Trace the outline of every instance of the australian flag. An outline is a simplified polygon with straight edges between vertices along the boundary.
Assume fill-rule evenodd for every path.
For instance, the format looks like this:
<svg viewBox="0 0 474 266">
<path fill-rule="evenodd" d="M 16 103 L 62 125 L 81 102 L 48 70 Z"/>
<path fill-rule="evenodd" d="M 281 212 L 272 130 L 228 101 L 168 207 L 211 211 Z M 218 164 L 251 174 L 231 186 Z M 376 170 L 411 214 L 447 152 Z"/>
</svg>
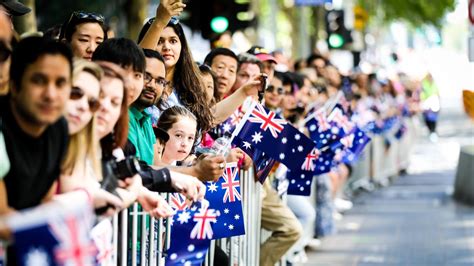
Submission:
<svg viewBox="0 0 474 266">
<path fill-rule="evenodd" d="M 242 141 L 233 142 L 237 145 L 246 143 L 250 144 L 252 148 L 257 149 L 263 152 L 268 156 L 282 163 L 290 169 L 296 169 L 300 168 L 306 156 L 315 146 L 313 142 L 303 134 L 274 112 L 268 110 L 255 101 L 252 106 L 248 111 L 237 127 L 233 135 Z M 239 146 L 244 152 L 246 147 Z"/>
<path fill-rule="evenodd" d="M 335 154 L 330 148 L 327 147 L 321 150 L 314 148 L 311 152 L 307 154 L 305 160 L 299 169 L 288 170 L 287 174 L 287 178 L 289 181 L 288 189 L 287 193 L 291 195 L 302 195 L 306 196 L 310 195 L 312 182 L 314 176 L 329 172 L 333 165 L 333 161 Z"/>
<path fill-rule="evenodd" d="M 201 266 L 210 245 L 210 242 L 213 237 L 213 225 L 211 225 L 217 221 L 218 214 L 215 210 L 206 208 L 198 208 L 194 207 L 187 210 L 181 210 L 177 211 L 173 218 L 171 229 L 171 243 L 170 247 L 167 251 L 166 261 L 165 265 L 188 265 Z"/>
<path fill-rule="evenodd" d="M 236 137 L 235 137 L 233 141 L 234 144 L 242 149 L 247 155 L 251 157 L 255 168 L 255 176 L 260 183 L 263 184 L 266 178 L 269 174 L 274 166 L 277 162 L 276 160 L 270 157 L 263 152 L 257 149 L 253 148 L 249 142 L 243 141 Z"/>
<path fill-rule="evenodd" d="M 213 239 L 218 239 L 241 235 L 245 234 L 244 221 L 243 219 L 241 189 L 240 184 L 239 170 L 236 163 L 228 163 L 226 166 L 223 176 L 220 177 L 217 182 L 206 182 L 206 188 L 207 186 L 206 198 L 209 202 L 209 207 L 216 210 L 220 213 L 213 227 L 214 231 Z"/>
<path fill-rule="evenodd" d="M 65 208 L 64 205 L 57 202 L 51 203 L 32 209 L 24 211 L 8 219 L 8 223 L 13 232 L 15 243 L 13 247 L 16 252 L 16 265 L 94 265 L 97 252 L 96 248 L 89 235 L 93 221 L 92 210 L 88 204 L 88 199 L 82 198 L 79 201 L 74 194 L 69 202 L 74 203 Z"/>
<path fill-rule="evenodd" d="M 370 142 L 370 138 L 364 131 L 357 127 L 355 127 L 351 133 L 340 139 L 339 143 L 335 143 L 331 148 L 336 154 L 335 159 L 337 162 L 350 163 L 357 161 L 360 155 L 364 149 L 366 145 Z"/>
<path fill-rule="evenodd" d="M 327 118 L 326 112 L 322 108 L 313 114 L 309 116 L 306 120 L 305 126 L 306 126 L 309 132 L 311 138 L 314 142 L 317 149 L 323 149 L 323 148 L 331 145 L 331 143 L 335 142 L 340 139 L 343 134 L 342 130 L 333 123 L 330 123 Z"/>
<path fill-rule="evenodd" d="M 292 195 L 294 195 L 309 196 L 311 192 L 312 181 L 314 175 L 312 171 L 308 171 L 300 170 L 293 171 L 288 169 L 287 174 L 287 178 L 289 181 L 288 189 L 287 190 L 287 194 Z"/>
<path fill-rule="evenodd" d="M 333 122 L 336 126 L 342 130 L 344 134 L 349 134 L 352 130 L 354 126 L 354 124 L 348 117 L 344 112 L 343 108 L 339 105 L 336 105 L 330 113 L 327 118 L 328 122 Z"/>
</svg>

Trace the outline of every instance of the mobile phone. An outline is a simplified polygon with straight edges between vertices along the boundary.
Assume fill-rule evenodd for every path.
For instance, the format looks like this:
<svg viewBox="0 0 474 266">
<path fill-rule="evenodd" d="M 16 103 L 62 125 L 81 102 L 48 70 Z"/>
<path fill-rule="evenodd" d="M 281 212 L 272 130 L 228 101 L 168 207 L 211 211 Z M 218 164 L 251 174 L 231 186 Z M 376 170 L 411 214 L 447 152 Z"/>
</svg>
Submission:
<svg viewBox="0 0 474 266">
<path fill-rule="evenodd" d="M 261 91 L 265 91 L 266 87 L 267 87 L 267 81 L 268 77 L 267 75 L 262 73 L 260 77 L 261 87 Z"/>
<path fill-rule="evenodd" d="M 263 96 L 267 87 L 267 81 L 268 77 L 267 75 L 262 73 L 260 76 L 261 87 L 258 93 L 258 101 L 261 102 L 263 98 Z"/>
</svg>

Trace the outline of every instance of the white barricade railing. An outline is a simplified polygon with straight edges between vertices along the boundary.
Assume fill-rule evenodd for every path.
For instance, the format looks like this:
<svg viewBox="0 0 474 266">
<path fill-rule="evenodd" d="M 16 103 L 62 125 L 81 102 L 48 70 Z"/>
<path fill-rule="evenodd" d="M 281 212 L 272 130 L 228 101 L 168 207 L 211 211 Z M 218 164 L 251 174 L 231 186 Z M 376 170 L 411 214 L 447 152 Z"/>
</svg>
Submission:
<svg viewBox="0 0 474 266">
<path fill-rule="evenodd" d="M 352 175 L 348 181 L 347 188 L 353 191 L 361 188 L 370 191 L 374 189 L 374 184 L 385 186 L 389 184 L 391 178 L 397 177 L 400 170 L 407 170 L 409 165 L 410 156 L 410 152 L 417 137 L 418 129 L 416 125 L 416 121 L 417 117 L 409 117 L 403 119 L 407 128 L 405 133 L 400 140 L 394 138 L 390 138 L 390 148 L 386 149 L 384 136 L 378 135 L 372 136 L 371 142 L 367 145 L 358 161 L 352 165 L 353 169 Z"/>
<path fill-rule="evenodd" d="M 139 206 L 136 202 L 132 207 L 132 212 L 126 209 L 113 217 L 113 244 L 115 248 L 113 253 L 115 265 L 120 265 L 124 266 L 129 265 L 149 265 L 158 266 L 165 265 L 164 260 L 164 256 L 170 244 L 170 223 L 165 227 L 162 219 L 154 219 L 144 212 L 139 210 Z M 260 238 L 261 196 L 261 185 L 255 181 L 253 169 L 246 171 L 241 171 L 241 185 L 242 203 L 246 235 L 213 241 L 205 260 L 205 265 L 210 266 L 221 266 L 214 264 L 214 254 L 216 245 L 226 252 L 229 257 L 229 265 L 259 265 L 259 259 Z M 163 194 L 164 197 L 169 201 L 169 194 Z M 140 237 L 140 244 L 138 245 L 138 237 Z M 140 245 L 140 253 L 137 252 Z M 140 236 L 138 234 L 140 229 Z"/>
</svg>

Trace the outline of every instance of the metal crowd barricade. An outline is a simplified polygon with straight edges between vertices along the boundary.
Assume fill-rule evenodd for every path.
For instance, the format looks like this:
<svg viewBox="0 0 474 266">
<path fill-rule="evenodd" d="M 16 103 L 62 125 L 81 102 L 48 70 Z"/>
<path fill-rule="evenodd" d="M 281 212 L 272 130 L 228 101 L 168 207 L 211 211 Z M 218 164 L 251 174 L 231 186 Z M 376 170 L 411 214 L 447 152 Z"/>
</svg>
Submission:
<svg viewBox="0 0 474 266">
<path fill-rule="evenodd" d="M 385 160 L 386 160 L 385 155 L 385 146 L 383 136 L 376 135 L 372 138 L 371 145 L 371 151 L 370 149 L 371 155 L 371 179 L 375 184 L 385 186 L 389 184 L 388 175 L 384 168 Z"/>
<path fill-rule="evenodd" d="M 357 161 L 357 162 L 352 165 L 352 173 L 347 183 L 347 188 L 351 191 L 355 191 L 361 189 L 368 191 L 373 191 L 374 187 L 373 183 L 370 182 L 371 172 L 371 159 L 372 161 L 371 154 L 371 146 L 373 145 L 370 141 L 366 146 L 364 150 Z"/>
<path fill-rule="evenodd" d="M 170 222 L 165 227 L 162 219 L 154 219 L 144 212 L 139 212 L 139 206 L 136 202 L 132 208 L 131 213 L 128 208 L 113 217 L 113 240 L 114 250 L 113 257 L 115 264 L 124 266 L 129 265 L 147 265 L 160 266 L 165 265 L 163 256 L 170 245 Z M 222 248 L 229 256 L 229 265 L 259 265 L 261 201 L 261 185 L 255 181 L 253 169 L 246 171 L 241 171 L 241 188 L 244 222 L 246 231 L 246 235 L 213 241 L 205 260 L 205 265 L 210 266 L 214 266 L 214 250 L 216 245 Z M 137 245 L 138 233 L 140 227 L 140 253 L 138 253 Z M 169 201 L 169 195 L 163 194 L 164 197 Z M 133 225 L 129 229 L 129 220 Z M 140 224 L 138 221 L 140 216 L 142 218 Z"/>
</svg>

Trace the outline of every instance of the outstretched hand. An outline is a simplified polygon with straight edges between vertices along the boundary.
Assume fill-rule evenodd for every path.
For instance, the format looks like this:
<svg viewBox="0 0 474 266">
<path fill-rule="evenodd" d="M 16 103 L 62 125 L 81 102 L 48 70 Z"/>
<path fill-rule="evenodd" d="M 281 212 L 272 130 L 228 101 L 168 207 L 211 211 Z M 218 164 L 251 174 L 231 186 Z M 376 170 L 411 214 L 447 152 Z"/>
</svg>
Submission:
<svg viewBox="0 0 474 266">
<path fill-rule="evenodd" d="M 156 12 L 156 17 L 159 18 L 165 18 L 169 19 L 173 16 L 179 16 L 187 5 L 182 2 L 182 0 L 161 0 Z"/>
</svg>

